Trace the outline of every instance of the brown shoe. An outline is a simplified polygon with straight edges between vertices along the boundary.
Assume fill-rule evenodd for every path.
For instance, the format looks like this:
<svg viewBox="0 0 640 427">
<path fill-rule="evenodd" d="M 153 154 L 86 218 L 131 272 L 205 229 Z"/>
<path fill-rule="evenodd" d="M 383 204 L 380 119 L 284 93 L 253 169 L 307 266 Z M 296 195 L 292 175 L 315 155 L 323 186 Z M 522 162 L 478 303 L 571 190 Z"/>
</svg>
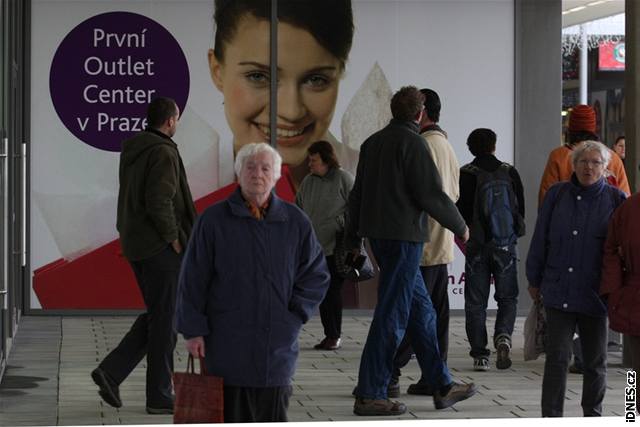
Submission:
<svg viewBox="0 0 640 427">
<path fill-rule="evenodd" d="M 449 407 L 460 401 L 467 399 L 475 394 L 477 390 L 476 386 L 472 383 L 468 384 L 462 384 L 453 382 L 450 389 L 445 395 L 441 395 L 440 391 L 436 391 L 433 398 L 436 409 L 444 409 Z"/>
<path fill-rule="evenodd" d="M 356 398 L 354 406 L 354 414 L 362 416 L 386 416 L 401 415 L 406 412 L 406 407 L 403 403 L 386 399 L 370 399 Z"/>
<path fill-rule="evenodd" d="M 341 346 L 341 338 L 334 338 L 336 339 L 326 337 L 319 343 L 313 347 L 317 350 L 336 350 L 340 348 Z"/>
</svg>

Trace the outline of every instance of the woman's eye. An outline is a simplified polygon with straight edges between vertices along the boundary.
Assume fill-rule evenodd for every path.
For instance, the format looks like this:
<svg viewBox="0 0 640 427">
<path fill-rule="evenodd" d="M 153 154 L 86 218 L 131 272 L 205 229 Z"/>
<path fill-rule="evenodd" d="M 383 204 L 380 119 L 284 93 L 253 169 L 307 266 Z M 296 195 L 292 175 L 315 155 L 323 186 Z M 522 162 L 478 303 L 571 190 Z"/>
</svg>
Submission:
<svg viewBox="0 0 640 427">
<path fill-rule="evenodd" d="M 252 71 L 245 74 L 246 79 L 250 82 L 256 84 L 265 84 L 269 83 L 269 76 L 267 73 L 263 72 L 256 71 Z"/>
<path fill-rule="evenodd" d="M 326 88 L 324 87 L 328 86 L 331 81 L 331 79 L 326 76 L 322 75 L 311 75 L 306 78 L 304 82 L 307 85 L 315 89 L 322 88 Z"/>
</svg>

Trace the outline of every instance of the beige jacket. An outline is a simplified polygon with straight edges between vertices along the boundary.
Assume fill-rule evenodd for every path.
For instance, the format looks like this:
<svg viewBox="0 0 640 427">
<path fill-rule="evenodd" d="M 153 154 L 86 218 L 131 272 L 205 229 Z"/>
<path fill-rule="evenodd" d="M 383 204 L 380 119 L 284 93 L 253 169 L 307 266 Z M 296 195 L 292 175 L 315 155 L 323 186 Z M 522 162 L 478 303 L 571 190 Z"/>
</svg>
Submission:
<svg viewBox="0 0 640 427">
<path fill-rule="evenodd" d="M 452 147 L 447 140 L 446 136 L 442 132 L 435 130 L 427 130 L 422 134 L 431 153 L 436 166 L 441 177 L 444 191 L 455 204 L 459 197 L 459 180 L 460 166 L 454 151 Z M 421 266 L 431 266 L 451 263 L 454 259 L 454 237 L 453 233 L 446 229 L 429 216 L 428 225 L 430 237 L 430 241 L 425 243 L 421 260 Z"/>
</svg>

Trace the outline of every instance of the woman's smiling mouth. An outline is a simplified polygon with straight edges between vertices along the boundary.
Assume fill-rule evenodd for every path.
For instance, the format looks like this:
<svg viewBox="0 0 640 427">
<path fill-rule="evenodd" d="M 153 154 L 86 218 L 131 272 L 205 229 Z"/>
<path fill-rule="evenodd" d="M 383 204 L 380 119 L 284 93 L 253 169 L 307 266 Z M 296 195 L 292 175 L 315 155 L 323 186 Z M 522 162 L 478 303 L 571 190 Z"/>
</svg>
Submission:
<svg viewBox="0 0 640 427">
<path fill-rule="evenodd" d="M 278 145 L 289 147 L 294 146 L 298 144 L 304 140 L 306 132 L 311 129 L 312 125 L 309 125 L 305 127 L 295 128 L 286 128 L 277 127 L 276 133 L 277 141 Z M 255 124 L 263 135 L 264 134 L 267 139 L 269 138 L 271 133 L 269 127 L 265 125 L 259 124 Z"/>
</svg>

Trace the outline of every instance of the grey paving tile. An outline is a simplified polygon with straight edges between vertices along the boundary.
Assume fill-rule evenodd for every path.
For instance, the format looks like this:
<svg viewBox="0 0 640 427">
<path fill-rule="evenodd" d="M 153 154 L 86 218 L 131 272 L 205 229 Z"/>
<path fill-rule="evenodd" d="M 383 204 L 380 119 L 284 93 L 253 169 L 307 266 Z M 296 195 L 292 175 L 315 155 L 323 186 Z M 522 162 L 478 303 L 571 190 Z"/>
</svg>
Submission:
<svg viewBox="0 0 640 427">
<path fill-rule="evenodd" d="M 118 409 L 112 408 L 102 402 L 89 375 L 98 363 L 118 342 L 133 322 L 133 317 L 43 317 L 23 317 L 0 391 L 0 425 L 72 425 L 131 424 L 171 424 L 172 416 L 151 416 L 145 413 L 145 362 L 141 363 L 120 387 L 124 406 Z M 430 397 L 402 395 L 399 399 L 408 405 L 408 413 L 400 417 L 358 417 L 353 414 L 353 399 L 351 392 L 356 382 L 361 353 L 371 319 L 369 315 L 355 316 L 346 311 L 343 320 L 343 348 L 330 352 L 317 351 L 312 348 L 324 335 L 317 316 L 304 327 L 300 337 L 300 353 L 289 413 L 290 421 L 342 421 L 365 420 L 497 418 L 538 417 L 544 358 L 529 363 L 522 360 L 522 318 L 518 318 L 515 329 L 512 369 L 502 371 L 494 369 L 486 373 L 473 372 L 462 318 L 453 318 L 451 324 L 449 366 L 454 378 L 465 382 L 474 381 L 479 387 L 479 394 L 453 408 L 436 411 Z M 620 354 L 609 354 L 609 383 L 603 411 L 605 415 L 619 415 L 623 408 L 625 370 L 619 366 Z M 569 375 L 565 412 L 567 416 L 580 416 L 581 377 Z M 403 371 L 401 386 L 402 391 L 421 376 L 416 360 L 412 360 Z M 186 369 L 186 353 L 183 342 L 180 338 L 175 355 L 176 370 Z"/>
</svg>

